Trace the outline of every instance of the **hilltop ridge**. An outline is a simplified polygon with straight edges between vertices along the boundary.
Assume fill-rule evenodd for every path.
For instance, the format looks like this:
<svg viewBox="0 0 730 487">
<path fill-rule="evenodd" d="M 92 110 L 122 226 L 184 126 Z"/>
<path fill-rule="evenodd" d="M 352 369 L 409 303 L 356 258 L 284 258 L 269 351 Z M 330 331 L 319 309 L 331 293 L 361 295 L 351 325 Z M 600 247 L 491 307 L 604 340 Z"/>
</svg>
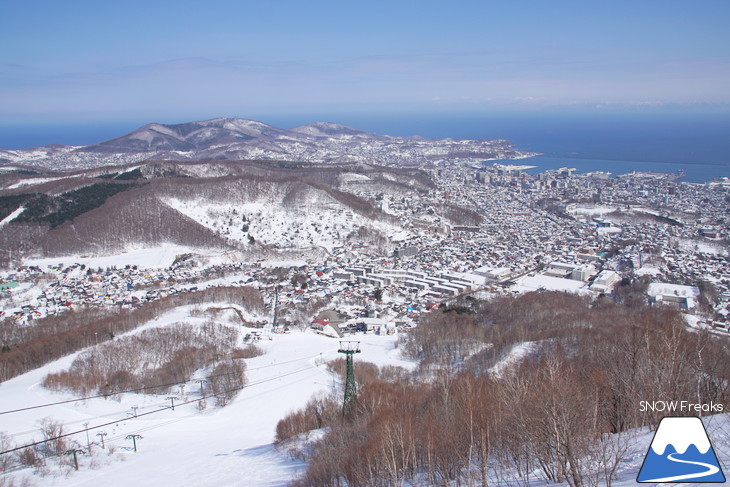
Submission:
<svg viewBox="0 0 730 487">
<path fill-rule="evenodd" d="M 216 118 L 208 120 L 173 124 L 149 123 L 127 134 L 93 144 L 81 146 L 48 145 L 25 149 L 9 150 L 0 149 L 0 165 L 21 165 L 44 169 L 67 171 L 94 168 L 109 165 L 129 164 L 153 160 L 194 161 L 217 160 L 267 160 L 312 163 L 339 163 L 360 162 L 391 166 L 419 167 L 437 160 L 453 158 L 511 159 L 525 156 L 505 140 L 427 139 L 418 136 L 404 137 L 377 134 L 340 124 L 322 121 L 287 129 L 276 127 L 259 121 L 237 118 Z"/>
</svg>

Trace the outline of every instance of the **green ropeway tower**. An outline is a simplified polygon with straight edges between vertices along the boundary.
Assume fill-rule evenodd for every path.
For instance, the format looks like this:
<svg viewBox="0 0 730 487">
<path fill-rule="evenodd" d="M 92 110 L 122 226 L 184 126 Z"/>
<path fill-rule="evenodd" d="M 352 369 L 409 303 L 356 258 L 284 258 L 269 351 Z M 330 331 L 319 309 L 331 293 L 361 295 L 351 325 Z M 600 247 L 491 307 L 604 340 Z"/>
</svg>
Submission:
<svg viewBox="0 0 730 487">
<path fill-rule="evenodd" d="M 353 356 L 356 353 L 360 353 L 360 341 L 340 341 L 340 348 L 337 352 L 345 354 L 346 358 L 346 376 L 344 393 L 343 412 L 343 417 L 348 414 L 352 402 L 356 397 L 357 393 L 354 375 Z"/>
</svg>

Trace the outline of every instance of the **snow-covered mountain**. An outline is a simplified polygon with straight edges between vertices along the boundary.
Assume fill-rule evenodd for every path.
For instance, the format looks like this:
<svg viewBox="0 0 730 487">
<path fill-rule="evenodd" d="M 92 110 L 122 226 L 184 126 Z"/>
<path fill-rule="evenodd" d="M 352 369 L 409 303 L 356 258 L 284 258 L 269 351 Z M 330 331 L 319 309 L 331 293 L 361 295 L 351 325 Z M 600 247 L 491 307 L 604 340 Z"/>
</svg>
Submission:
<svg viewBox="0 0 730 487">
<path fill-rule="evenodd" d="M 0 150 L 0 165 L 21 165 L 63 171 L 153 160 L 197 161 L 206 160 L 275 160 L 317 163 L 364 162 L 392 166 L 417 166 L 437 159 L 472 157 L 486 159 L 505 159 L 518 157 L 522 154 L 513 149 L 511 143 L 505 140 L 471 140 L 449 139 L 430 140 L 419 137 L 401 137 L 374 134 L 335 123 L 317 122 L 287 130 L 252 120 L 229 118 L 218 118 L 211 120 L 168 125 L 155 123 L 148 124 L 128 134 L 95 144 L 84 146 L 53 145 L 14 150 Z"/>
</svg>

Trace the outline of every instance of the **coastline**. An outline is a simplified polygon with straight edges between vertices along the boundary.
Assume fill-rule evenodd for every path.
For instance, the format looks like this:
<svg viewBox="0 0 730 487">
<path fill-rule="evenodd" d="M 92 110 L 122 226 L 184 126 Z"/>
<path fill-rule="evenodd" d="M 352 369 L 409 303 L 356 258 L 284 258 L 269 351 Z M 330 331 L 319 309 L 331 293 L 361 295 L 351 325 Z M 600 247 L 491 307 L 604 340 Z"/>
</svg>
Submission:
<svg viewBox="0 0 730 487">
<path fill-rule="evenodd" d="M 536 174 L 565 167 L 575 168 L 577 173 L 604 172 L 609 172 L 614 176 L 636 172 L 647 172 L 673 175 L 679 177 L 680 171 L 684 173 L 680 180 L 686 182 L 704 184 L 723 177 L 730 177 L 730 164 L 689 162 L 685 163 L 673 162 L 629 161 L 623 160 L 597 159 L 553 156 L 542 155 L 519 159 L 520 164 L 534 166 L 534 168 L 526 171 L 531 174 Z"/>
</svg>

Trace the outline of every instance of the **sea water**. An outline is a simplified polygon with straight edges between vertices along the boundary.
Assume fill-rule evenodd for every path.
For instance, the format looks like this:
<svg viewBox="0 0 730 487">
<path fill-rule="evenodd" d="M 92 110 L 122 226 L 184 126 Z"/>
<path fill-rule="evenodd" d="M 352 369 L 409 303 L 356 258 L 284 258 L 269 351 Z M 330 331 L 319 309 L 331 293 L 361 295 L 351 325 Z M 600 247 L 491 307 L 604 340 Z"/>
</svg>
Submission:
<svg viewBox="0 0 730 487">
<path fill-rule="evenodd" d="M 576 168 L 579 173 L 605 171 L 618 175 L 634 171 L 656 172 L 677 174 L 681 170 L 685 175 L 682 180 L 692 182 L 706 182 L 719 177 L 730 177 L 730 113 L 594 113 L 545 113 L 471 114 L 412 117 L 393 117 L 389 119 L 362 119 L 358 128 L 396 135 L 419 135 L 430 138 L 448 137 L 485 139 L 500 138 L 511 140 L 517 149 L 541 154 L 516 163 L 537 166 L 531 173 L 564 167 Z"/>
</svg>

